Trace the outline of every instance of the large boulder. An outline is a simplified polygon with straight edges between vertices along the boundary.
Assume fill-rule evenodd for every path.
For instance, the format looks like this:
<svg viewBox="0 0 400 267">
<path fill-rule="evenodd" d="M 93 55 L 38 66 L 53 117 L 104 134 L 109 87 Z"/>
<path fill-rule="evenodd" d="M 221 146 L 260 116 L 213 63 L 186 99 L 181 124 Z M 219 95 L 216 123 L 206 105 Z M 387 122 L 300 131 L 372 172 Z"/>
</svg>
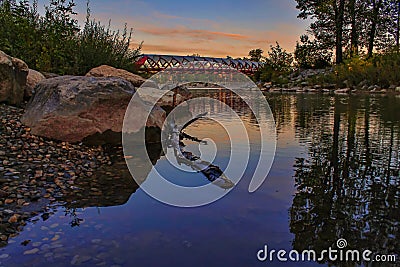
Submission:
<svg viewBox="0 0 400 267">
<path fill-rule="evenodd" d="M 24 94 L 25 87 L 28 73 L 28 67 L 26 63 L 19 59 L 9 56 L 2 51 L 0 51 L 0 102 L 5 102 L 14 105 L 18 105 L 23 102 Z"/>
<path fill-rule="evenodd" d="M 25 90 L 24 97 L 25 99 L 29 99 L 32 97 L 34 90 L 35 86 L 41 81 L 46 79 L 46 77 L 41 73 L 35 70 L 29 69 Z"/>
<path fill-rule="evenodd" d="M 115 133 L 121 132 L 126 109 L 132 97 L 135 92 L 135 88 L 130 83 L 123 79 L 119 78 L 101 78 L 69 76 L 63 76 L 54 78 L 41 81 L 35 88 L 36 92 L 29 103 L 21 120 L 26 125 L 30 127 L 33 134 L 57 140 L 72 142 L 78 142 L 92 136 L 110 132 Z M 146 125 L 148 127 L 157 128 L 161 128 L 165 118 L 165 111 L 159 108 L 153 108 Z M 150 108 L 144 102 L 139 99 L 135 98 L 132 113 L 138 115 L 143 114 Z M 131 125 L 129 129 L 131 133 L 139 132 L 144 126 L 139 124 Z"/>
<path fill-rule="evenodd" d="M 152 85 L 156 83 L 154 83 L 148 80 L 137 91 L 140 97 L 146 102 L 152 103 L 156 103 L 160 107 L 161 107 L 169 113 L 173 108 L 191 98 L 192 96 L 189 90 L 184 86 L 171 87 L 167 86 L 163 86 L 162 91 L 157 86 Z M 159 100 L 159 96 L 161 93 L 164 94 Z"/>
<path fill-rule="evenodd" d="M 94 68 L 87 73 L 86 76 L 91 77 L 117 77 L 122 78 L 130 82 L 133 86 L 138 87 L 139 87 L 147 80 L 138 75 L 134 74 L 122 69 L 118 69 L 107 65 L 101 65 L 101 66 Z"/>
</svg>

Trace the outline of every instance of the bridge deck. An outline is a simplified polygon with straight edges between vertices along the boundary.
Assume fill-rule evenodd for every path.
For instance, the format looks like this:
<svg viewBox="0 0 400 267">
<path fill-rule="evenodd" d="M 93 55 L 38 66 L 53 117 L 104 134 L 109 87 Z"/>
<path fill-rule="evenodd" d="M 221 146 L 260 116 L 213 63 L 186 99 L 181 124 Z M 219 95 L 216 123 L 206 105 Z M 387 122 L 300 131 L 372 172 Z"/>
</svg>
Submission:
<svg viewBox="0 0 400 267">
<path fill-rule="evenodd" d="M 137 62 L 140 68 L 150 72 L 155 71 L 160 71 L 170 67 L 176 67 L 191 63 L 196 62 L 197 68 L 200 63 L 200 66 L 205 69 L 214 69 L 219 67 L 217 66 L 228 66 L 247 74 L 251 74 L 259 70 L 263 66 L 263 62 L 257 62 L 245 60 L 226 58 L 201 57 L 199 56 L 182 56 L 166 55 L 146 54 L 141 56 L 141 57 Z"/>
</svg>

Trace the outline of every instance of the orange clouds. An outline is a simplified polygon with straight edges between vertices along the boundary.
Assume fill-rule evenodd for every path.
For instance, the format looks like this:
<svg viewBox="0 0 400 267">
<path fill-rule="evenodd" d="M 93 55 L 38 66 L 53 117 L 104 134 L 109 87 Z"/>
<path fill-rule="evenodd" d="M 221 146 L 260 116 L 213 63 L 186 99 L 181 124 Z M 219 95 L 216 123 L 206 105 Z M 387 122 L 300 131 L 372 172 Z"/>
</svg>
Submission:
<svg viewBox="0 0 400 267">
<path fill-rule="evenodd" d="M 191 29 L 184 26 L 180 26 L 171 28 L 150 26 L 151 27 L 138 28 L 137 30 L 144 33 L 160 36 L 177 37 L 177 36 L 186 38 L 188 37 L 197 38 L 201 39 L 214 40 L 218 38 L 229 38 L 239 40 L 249 39 L 249 36 L 239 34 L 223 32 L 205 30 Z"/>
<path fill-rule="evenodd" d="M 242 33 L 216 31 L 193 29 L 184 26 L 166 27 L 159 27 L 152 25 L 143 27 L 137 29 L 135 38 L 144 36 L 140 39 L 144 40 L 143 51 L 145 53 L 186 55 L 195 53 L 206 56 L 223 57 L 229 56 L 236 57 L 241 57 L 246 56 L 251 49 L 260 48 L 265 51 L 269 51 L 269 46 L 277 41 L 287 50 L 292 51 L 295 45 L 296 37 L 294 37 L 288 25 L 282 26 L 285 30 L 281 32 L 278 28 L 277 31 L 259 31 L 253 30 Z"/>
<path fill-rule="evenodd" d="M 169 54 L 182 55 L 199 54 L 203 56 L 224 57 L 228 56 L 237 57 L 247 56 L 248 52 L 252 49 L 260 48 L 267 52 L 270 45 L 278 41 L 283 48 L 289 51 L 293 51 L 298 37 L 304 30 L 295 24 L 281 23 L 274 26 L 267 27 L 263 30 L 252 28 L 244 28 L 239 25 L 234 26 L 228 23 L 225 25 L 220 22 L 212 21 L 205 19 L 195 19 L 165 14 L 154 11 L 150 16 L 122 17 L 123 16 L 115 17 L 111 16 L 114 28 L 122 28 L 125 22 L 134 29 L 134 38 L 137 44 L 143 41 L 142 52 L 149 54 Z M 101 21 L 106 21 L 110 18 L 110 14 L 101 13 L 97 13 L 96 18 Z"/>
</svg>

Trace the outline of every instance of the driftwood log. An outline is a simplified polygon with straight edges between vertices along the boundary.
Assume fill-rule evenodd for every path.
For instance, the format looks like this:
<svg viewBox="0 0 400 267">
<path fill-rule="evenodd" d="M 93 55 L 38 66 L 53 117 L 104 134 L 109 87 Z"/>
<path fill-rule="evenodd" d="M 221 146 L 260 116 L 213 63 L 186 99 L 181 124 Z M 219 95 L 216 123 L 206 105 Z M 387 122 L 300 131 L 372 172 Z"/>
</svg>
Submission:
<svg viewBox="0 0 400 267">
<path fill-rule="evenodd" d="M 228 189 L 233 188 L 234 184 L 229 178 L 225 176 L 224 172 L 217 166 L 209 162 L 203 160 L 198 156 L 195 155 L 191 152 L 183 150 L 185 146 L 182 140 L 187 139 L 197 142 L 206 144 L 207 143 L 195 137 L 193 137 L 183 132 L 187 127 L 198 120 L 203 118 L 208 113 L 204 113 L 197 116 L 188 122 L 179 129 L 178 125 L 176 124 L 174 119 L 171 119 L 167 125 L 167 135 L 165 139 L 168 147 L 174 149 L 174 154 L 179 164 L 184 164 L 190 167 L 194 170 L 198 172 L 203 174 L 210 182 L 219 187 L 224 189 Z"/>
</svg>

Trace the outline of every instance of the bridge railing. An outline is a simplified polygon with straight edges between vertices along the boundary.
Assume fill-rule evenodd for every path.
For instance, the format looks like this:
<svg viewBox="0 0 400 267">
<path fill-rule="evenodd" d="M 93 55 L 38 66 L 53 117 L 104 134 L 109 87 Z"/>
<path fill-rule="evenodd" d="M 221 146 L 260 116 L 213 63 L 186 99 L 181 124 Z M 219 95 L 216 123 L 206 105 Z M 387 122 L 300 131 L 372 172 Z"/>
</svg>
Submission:
<svg viewBox="0 0 400 267">
<path fill-rule="evenodd" d="M 145 54 L 137 61 L 137 65 L 139 65 L 141 69 L 152 72 L 153 71 L 160 71 L 169 68 L 178 67 L 182 65 L 187 65 L 196 62 L 198 67 L 202 67 L 206 69 L 213 69 L 217 66 L 228 66 L 232 68 L 236 69 L 244 73 L 253 73 L 257 71 L 262 67 L 264 63 L 245 60 L 226 58 L 201 57 L 197 56 L 181 56 L 167 55 Z"/>
</svg>

